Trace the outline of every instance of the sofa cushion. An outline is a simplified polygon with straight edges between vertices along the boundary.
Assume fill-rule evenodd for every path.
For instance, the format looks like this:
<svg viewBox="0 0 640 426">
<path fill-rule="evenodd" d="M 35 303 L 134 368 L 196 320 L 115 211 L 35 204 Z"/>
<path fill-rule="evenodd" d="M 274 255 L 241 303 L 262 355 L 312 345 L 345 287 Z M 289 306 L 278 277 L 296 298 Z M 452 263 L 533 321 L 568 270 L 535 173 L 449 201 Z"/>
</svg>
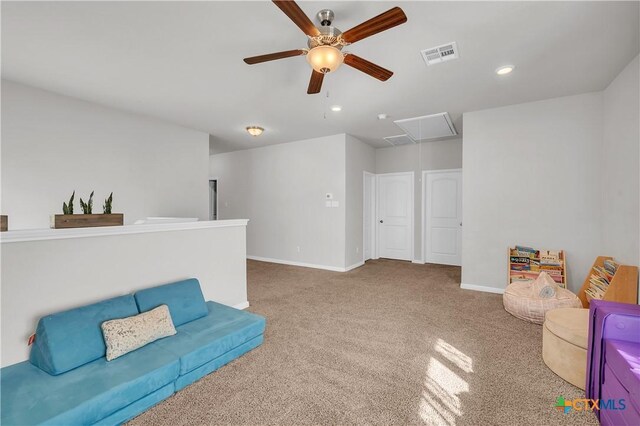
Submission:
<svg viewBox="0 0 640 426">
<path fill-rule="evenodd" d="M 104 418 L 93 425 L 96 426 L 107 426 L 120 425 L 146 411 L 172 395 L 176 391 L 175 386 L 175 381 L 169 384 L 135 402 Z"/>
<path fill-rule="evenodd" d="M 177 327 L 178 332 L 175 336 L 152 343 L 151 345 L 157 345 L 173 353 L 180 358 L 180 375 L 183 375 L 238 347 L 263 333 L 265 329 L 265 319 L 260 316 L 210 301 L 205 303 L 208 310 L 207 316 Z"/>
<path fill-rule="evenodd" d="M 3 368 L 0 375 L 0 385 L 2 389 L 0 423 L 8 425 L 39 424 L 69 425 L 76 424 L 92 424 L 122 409 L 169 384 L 173 384 L 179 373 L 179 360 L 172 354 L 157 347 L 147 346 L 109 362 L 103 357 L 59 376 L 51 376 L 27 362 L 17 364 Z"/>
<path fill-rule="evenodd" d="M 589 310 L 578 308 L 558 308 L 546 312 L 544 323 L 548 330 L 560 338 L 574 345 L 586 350 L 588 342 L 589 318 Z"/>
<path fill-rule="evenodd" d="M 38 323 L 36 331 L 36 338 L 30 353 L 30 362 L 51 375 L 57 375 L 68 371 L 105 356 L 105 345 L 100 324 L 106 320 L 126 317 L 138 314 L 138 308 L 132 295 L 125 295 L 89 305 L 42 317 Z"/>
<path fill-rule="evenodd" d="M 178 391 L 227 364 L 262 344 L 265 336 L 262 334 L 258 336 L 216 358 L 197 368 L 192 370 L 184 375 L 180 375 L 175 382 L 175 390 Z"/>
<path fill-rule="evenodd" d="M 197 279 L 190 279 L 182 281 L 151 288 L 136 292 L 134 296 L 140 312 L 148 311 L 161 305 L 166 304 L 169 308 L 173 322 L 176 327 L 207 315 L 207 307 L 199 283 Z"/>
</svg>

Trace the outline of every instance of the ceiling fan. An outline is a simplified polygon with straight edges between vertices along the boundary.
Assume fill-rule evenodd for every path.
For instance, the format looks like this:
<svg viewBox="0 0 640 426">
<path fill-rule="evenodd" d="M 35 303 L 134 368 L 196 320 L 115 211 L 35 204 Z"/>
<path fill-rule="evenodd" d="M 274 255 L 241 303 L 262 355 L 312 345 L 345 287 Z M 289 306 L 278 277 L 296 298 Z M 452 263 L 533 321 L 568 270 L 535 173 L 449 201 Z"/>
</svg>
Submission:
<svg viewBox="0 0 640 426">
<path fill-rule="evenodd" d="M 332 10 L 325 9 L 318 12 L 317 17 L 320 22 L 320 27 L 316 27 L 295 2 L 291 0 L 273 0 L 276 6 L 282 10 L 308 37 L 308 49 L 298 49 L 245 58 L 244 62 L 251 65 L 264 62 L 298 56 L 306 56 L 307 60 L 313 69 L 307 93 L 315 94 L 320 92 L 324 75 L 335 70 L 343 63 L 382 81 L 388 80 L 394 73 L 351 53 L 341 52 L 343 48 L 355 42 L 389 29 L 406 22 L 407 18 L 401 8 L 395 7 L 343 33 L 331 25 L 335 15 Z"/>
</svg>

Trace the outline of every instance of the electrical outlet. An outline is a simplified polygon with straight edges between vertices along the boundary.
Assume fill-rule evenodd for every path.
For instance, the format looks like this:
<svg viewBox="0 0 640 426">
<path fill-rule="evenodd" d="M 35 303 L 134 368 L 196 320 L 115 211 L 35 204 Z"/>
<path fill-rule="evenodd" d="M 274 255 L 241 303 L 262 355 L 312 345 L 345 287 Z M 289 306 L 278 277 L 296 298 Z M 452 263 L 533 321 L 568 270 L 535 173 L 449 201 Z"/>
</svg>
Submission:
<svg viewBox="0 0 640 426">
<path fill-rule="evenodd" d="M 301 251 L 300 246 L 297 246 L 296 249 L 299 254 Z"/>
</svg>

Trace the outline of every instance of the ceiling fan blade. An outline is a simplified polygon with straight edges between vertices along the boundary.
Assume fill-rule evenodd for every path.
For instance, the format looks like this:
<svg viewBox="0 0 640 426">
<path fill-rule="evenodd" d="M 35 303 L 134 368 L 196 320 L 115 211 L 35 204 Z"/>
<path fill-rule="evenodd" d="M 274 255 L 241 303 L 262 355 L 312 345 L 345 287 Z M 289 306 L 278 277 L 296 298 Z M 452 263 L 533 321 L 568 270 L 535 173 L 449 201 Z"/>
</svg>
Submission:
<svg viewBox="0 0 640 426">
<path fill-rule="evenodd" d="M 381 67 L 358 56 L 351 54 L 346 54 L 344 58 L 344 63 L 379 80 L 384 81 L 388 80 L 393 74 L 393 72 Z"/>
<path fill-rule="evenodd" d="M 290 51 L 285 51 L 268 54 L 246 58 L 245 57 L 244 62 L 250 65 L 269 61 L 287 58 L 297 56 L 307 55 L 305 50 L 288 50 Z"/>
<path fill-rule="evenodd" d="M 342 39 L 349 43 L 353 43 L 368 37 L 384 31 L 406 22 L 407 18 L 402 9 L 398 7 L 395 7 L 369 20 L 364 22 L 342 34 Z"/>
<path fill-rule="evenodd" d="M 273 0 L 273 3 L 285 13 L 304 33 L 310 37 L 319 36 L 320 32 L 313 23 L 296 3 L 292 0 Z"/>
<path fill-rule="evenodd" d="M 310 94 L 316 94 L 320 92 L 321 90 L 324 74 L 313 70 L 312 73 L 309 84 L 307 93 Z"/>
</svg>

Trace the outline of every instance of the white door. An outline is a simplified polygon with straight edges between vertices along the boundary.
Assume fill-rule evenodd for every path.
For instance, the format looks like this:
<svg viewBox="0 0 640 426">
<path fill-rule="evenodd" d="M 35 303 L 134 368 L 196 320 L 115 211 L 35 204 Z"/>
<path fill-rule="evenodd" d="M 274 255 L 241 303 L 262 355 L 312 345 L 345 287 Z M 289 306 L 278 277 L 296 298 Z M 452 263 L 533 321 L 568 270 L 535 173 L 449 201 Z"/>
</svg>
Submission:
<svg viewBox="0 0 640 426">
<path fill-rule="evenodd" d="M 403 260 L 412 260 L 413 254 L 413 185 L 414 177 L 412 172 L 408 173 L 384 174 L 378 176 L 378 253 L 378 257 Z"/>
<path fill-rule="evenodd" d="M 425 262 L 450 265 L 461 265 L 462 215 L 462 170 L 453 170 L 451 171 L 441 171 L 425 172 L 423 178 L 425 185 L 425 192 L 423 196 L 426 201 L 425 216 Z"/>
</svg>

